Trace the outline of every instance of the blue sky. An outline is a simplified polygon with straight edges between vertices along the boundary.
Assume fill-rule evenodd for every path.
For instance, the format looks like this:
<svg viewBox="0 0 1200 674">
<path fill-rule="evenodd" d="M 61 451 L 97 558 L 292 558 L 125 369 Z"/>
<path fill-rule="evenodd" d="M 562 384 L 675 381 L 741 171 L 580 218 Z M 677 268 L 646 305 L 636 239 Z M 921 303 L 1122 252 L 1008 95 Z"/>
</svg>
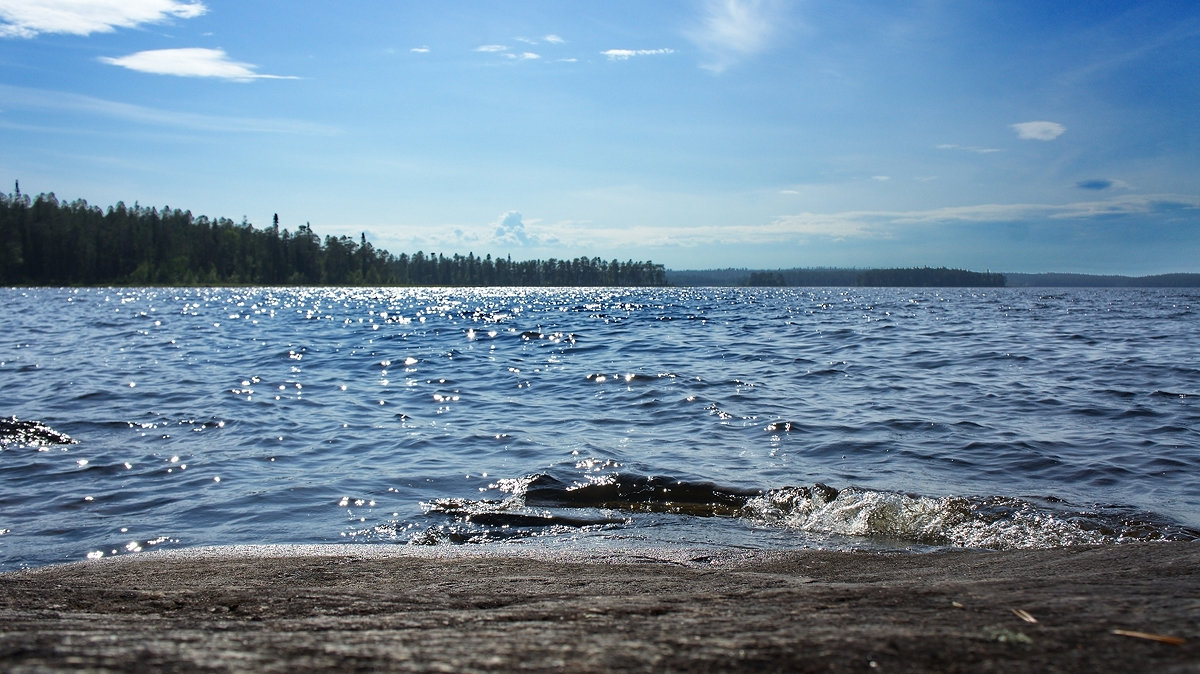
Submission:
<svg viewBox="0 0 1200 674">
<path fill-rule="evenodd" d="M 290 230 L 308 221 L 319 235 L 366 235 L 390 251 L 653 260 L 671 268 L 859 266 L 944 266 L 1017 272 L 1056 271 L 1141 274 L 1200 269 L 1200 2 L 875 2 L 751 0 L 511 2 L 130 0 L 0 0 L 0 178 L 30 194 L 48 192 L 106 207 L 120 200 L 269 225 L 274 212 Z"/>
</svg>

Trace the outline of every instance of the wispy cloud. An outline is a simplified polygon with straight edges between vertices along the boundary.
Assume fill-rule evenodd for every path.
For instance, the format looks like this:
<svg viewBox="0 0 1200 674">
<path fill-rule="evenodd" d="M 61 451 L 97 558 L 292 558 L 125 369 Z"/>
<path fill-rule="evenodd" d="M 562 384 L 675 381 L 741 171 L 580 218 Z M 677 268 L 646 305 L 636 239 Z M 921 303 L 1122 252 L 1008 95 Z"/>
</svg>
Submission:
<svg viewBox="0 0 1200 674">
<path fill-rule="evenodd" d="M 700 66 L 715 73 L 721 73 L 741 60 L 764 50 L 772 43 L 782 19 L 782 4 L 774 0 L 707 0 L 697 25 L 684 33 L 706 56 Z"/>
<path fill-rule="evenodd" d="M 1066 130 L 1065 126 L 1058 123 L 1046 121 L 1032 121 L 1013 124 L 1011 126 L 1016 132 L 1019 138 L 1029 140 L 1051 141 L 1063 134 Z"/>
<path fill-rule="evenodd" d="M 1002 150 L 996 148 L 992 148 L 976 146 L 966 146 L 955 144 L 939 144 L 936 149 L 947 150 L 953 150 L 969 152 L 980 154 L 987 154 L 1001 152 Z"/>
<path fill-rule="evenodd" d="M 1100 201 L 1077 202 L 1065 204 L 984 204 L 941 208 L 916 211 L 843 213 L 851 220 L 872 221 L 886 225 L 904 225 L 921 224 L 1007 222 L 1053 219 L 1083 219 L 1101 216 L 1150 214 L 1166 208 L 1191 210 L 1200 209 L 1200 197 L 1173 195 L 1131 195 Z"/>
<path fill-rule="evenodd" d="M 16 87 L 0 84 L 0 98 L 8 107 L 35 110 L 47 110 L 97 116 L 140 124 L 193 130 L 241 133 L 274 133 L 327 136 L 340 134 L 340 130 L 329 126 L 296 120 L 273 118 L 252 118 L 208 115 L 153 108 L 65 92 Z"/>
<path fill-rule="evenodd" d="M 537 45 L 543 43 L 555 44 L 556 45 L 565 43 L 565 40 L 561 37 L 555 34 L 548 34 L 539 39 L 524 37 L 516 37 L 514 39 L 520 42 L 531 45 Z"/>
<path fill-rule="evenodd" d="M 419 53 L 421 54 L 428 53 L 432 50 L 427 46 L 420 46 L 418 47 L 414 47 L 410 49 L 410 53 Z"/>
<path fill-rule="evenodd" d="M 816 237 L 836 240 L 882 238 L 890 238 L 904 228 L 912 226 L 1025 222 L 1042 222 L 1058 220 L 1086 220 L 1101 217 L 1149 215 L 1169 210 L 1188 211 L 1200 210 L 1200 196 L 1169 195 L 1132 195 L 1099 201 L 1087 201 L 1064 204 L 984 204 L 909 211 L 852 211 L 832 213 L 802 213 L 777 217 L 765 226 L 728 229 L 719 228 L 706 232 L 687 232 L 685 236 L 711 236 L 714 243 L 769 243 L 804 237 Z"/>
<path fill-rule="evenodd" d="M 0 37 L 32 38 L 41 33 L 84 35 L 112 32 L 118 28 L 131 28 L 142 24 L 163 22 L 174 18 L 187 19 L 202 15 L 208 10 L 203 3 L 195 1 L 185 2 L 178 0 L 0 0 Z"/>
<path fill-rule="evenodd" d="M 290 76 L 267 75 L 256 73 L 254 65 L 231 60 L 223 50 L 203 48 L 181 48 L 143 51 L 121 57 L 100 57 L 100 61 L 106 63 L 145 73 L 177 76 L 214 78 L 245 82 L 257 79 L 298 79 Z"/>
<path fill-rule="evenodd" d="M 474 48 L 474 52 L 498 54 L 511 61 L 532 61 L 542 59 L 541 54 L 531 51 L 512 52 L 509 46 L 504 44 L 484 44 Z M 552 34 L 544 36 L 541 40 L 532 38 L 518 36 L 512 39 L 517 42 L 532 46 L 544 43 L 555 44 L 561 44 L 566 41 L 557 35 Z M 574 59 L 558 59 L 563 60 L 574 61 Z"/>
<path fill-rule="evenodd" d="M 604 55 L 610 60 L 627 60 L 636 56 L 659 55 L 673 54 L 675 50 L 670 48 L 660 48 L 656 49 L 639 49 L 635 50 L 627 49 L 611 49 L 601 52 Z"/>
</svg>

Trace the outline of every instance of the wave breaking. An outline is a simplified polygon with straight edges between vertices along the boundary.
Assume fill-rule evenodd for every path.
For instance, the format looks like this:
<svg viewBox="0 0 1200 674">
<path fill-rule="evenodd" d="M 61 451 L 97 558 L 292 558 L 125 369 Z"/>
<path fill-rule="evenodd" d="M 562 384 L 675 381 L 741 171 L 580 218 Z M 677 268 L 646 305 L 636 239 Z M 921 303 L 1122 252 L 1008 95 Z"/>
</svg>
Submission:
<svg viewBox="0 0 1200 674">
<path fill-rule="evenodd" d="M 421 532 L 409 541 L 415 543 L 469 543 L 590 528 L 621 528 L 632 524 L 635 517 L 647 514 L 674 516 L 737 518 L 750 527 L 767 528 L 825 539 L 840 539 L 852 545 L 855 541 L 905 548 L 1029 549 L 1161 540 L 1183 541 L 1200 540 L 1200 533 L 1150 514 L 1132 512 L 1113 506 L 1084 509 L 1054 498 L 947 496 L 936 497 L 851 486 L 838 489 L 823 483 L 759 490 L 724 486 L 708 482 L 620 473 L 587 476 L 579 482 L 540 472 L 520 478 L 500 480 L 488 486 L 498 499 L 439 499 L 423 505 L 427 515 L 443 516 L 460 525 Z"/>
</svg>

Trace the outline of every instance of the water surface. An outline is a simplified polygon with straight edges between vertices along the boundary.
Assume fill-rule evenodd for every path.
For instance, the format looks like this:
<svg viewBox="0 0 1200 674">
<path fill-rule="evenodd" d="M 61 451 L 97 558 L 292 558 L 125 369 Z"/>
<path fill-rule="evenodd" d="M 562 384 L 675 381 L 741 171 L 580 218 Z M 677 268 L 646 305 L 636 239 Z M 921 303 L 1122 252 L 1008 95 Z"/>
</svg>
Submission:
<svg viewBox="0 0 1200 674">
<path fill-rule="evenodd" d="M 247 543 L 326 543 L 745 547 L 1008 548 L 1196 537 L 1200 522 L 1200 329 L 1195 291 L 1119 289 L 252 289 L 1 289 L 0 416 L 37 421 L 76 440 L 69 445 L 10 435 L 0 446 L 0 568 L 7 569 L 168 547 Z"/>
</svg>

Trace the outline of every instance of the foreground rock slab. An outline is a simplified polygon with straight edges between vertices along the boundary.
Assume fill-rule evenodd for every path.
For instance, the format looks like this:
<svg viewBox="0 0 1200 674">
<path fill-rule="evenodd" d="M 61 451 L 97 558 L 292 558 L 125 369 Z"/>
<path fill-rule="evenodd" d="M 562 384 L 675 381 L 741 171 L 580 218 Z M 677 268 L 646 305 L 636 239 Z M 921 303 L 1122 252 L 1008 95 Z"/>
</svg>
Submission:
<svg viewBox="0 0 1200 674">
<path fill-rule="evenodd" d="M 669 671 L 925 671 L 1200 672 L 1200 544 L 1196 543 L 1165 543 L 1031 551 L 955 552 L 915 555 L 817 551 L 710 557 L 662 553 L 415 553 L 406 548 L 354 547 L 276 550 L 207 550 L 185 554 L 141 555 L 0 574 L 0 670 L 12 672 L 77 671 Z"/>
</svg>

